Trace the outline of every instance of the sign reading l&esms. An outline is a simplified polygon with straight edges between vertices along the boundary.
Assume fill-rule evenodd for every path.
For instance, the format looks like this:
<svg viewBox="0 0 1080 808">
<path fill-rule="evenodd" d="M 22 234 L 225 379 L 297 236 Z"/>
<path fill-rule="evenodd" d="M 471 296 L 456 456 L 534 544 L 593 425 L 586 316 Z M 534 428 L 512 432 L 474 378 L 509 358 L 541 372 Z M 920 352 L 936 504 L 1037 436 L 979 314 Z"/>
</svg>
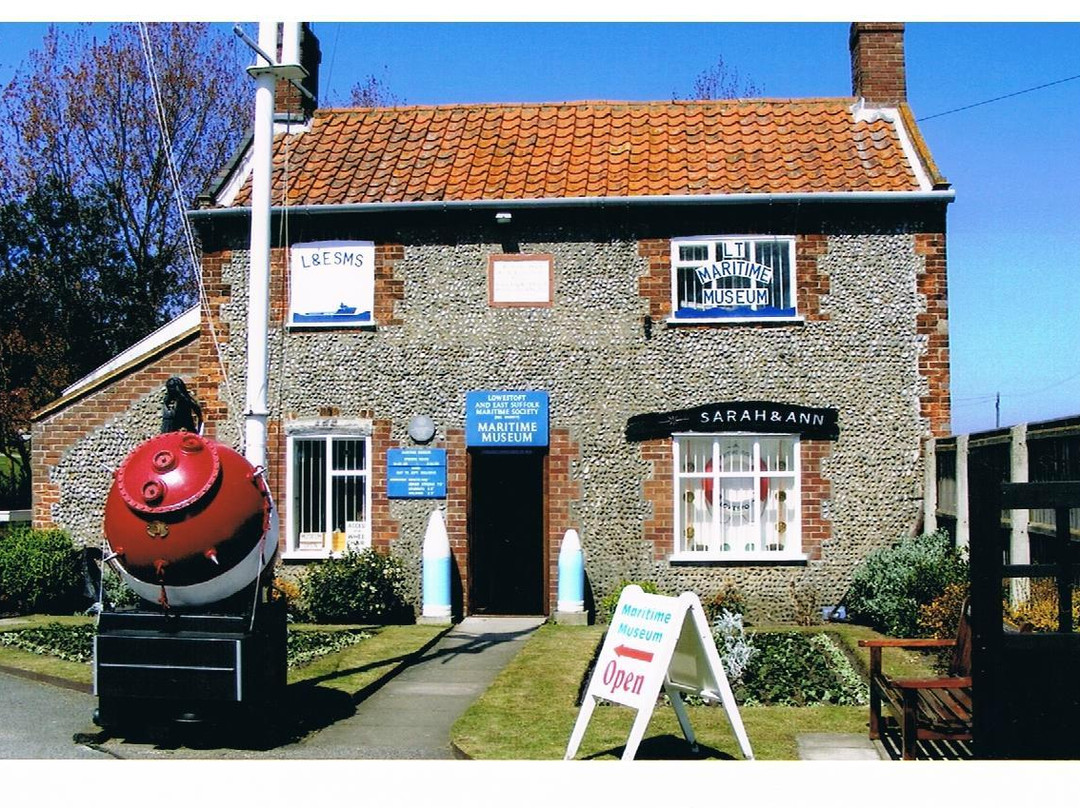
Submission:
<svg viewBox="0 0 1080 808">
<path fill-rule="evenodd" d="M 548 394 L 543 391 L 473 391 L 466 394 L 466 444 L 470 447 L 505 448 L 547 447 L 549 442 Z"/>
</svg>

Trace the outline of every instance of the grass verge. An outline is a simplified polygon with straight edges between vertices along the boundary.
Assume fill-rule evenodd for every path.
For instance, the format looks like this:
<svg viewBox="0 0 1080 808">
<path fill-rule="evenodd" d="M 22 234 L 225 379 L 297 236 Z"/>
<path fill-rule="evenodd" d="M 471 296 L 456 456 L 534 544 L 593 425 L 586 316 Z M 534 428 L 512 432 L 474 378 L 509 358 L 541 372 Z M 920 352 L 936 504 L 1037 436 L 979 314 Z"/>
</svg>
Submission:
<svg viewBox="0 0 1080 808">
<path fill-rule="evenodd" d="M 474 759 L 561 760 L 580 708 L 574 703 L 584 674 L 606 627 L 578 627 L 543 625 L 489 688 L 454 725 L 451 738 L 460 750 Z M 797 735 L 804 733 L 866 733 L 868 708 L 825 705 L 804 708 L 764 706 L 740 707 L 740 714 L 756 758 L 763 760 L 797 760 Z M 658 704 L 638 752 L 637 759 L 742 759 L 738 743 L 721 706 L 687 707 L 700 749 L 695 755 L 685 743 L 672 707 Z M 629 708 L 613 705 L 596 708 L 576 757 L 580 759 L 619 759 L 636 713 Z M 859 638 L 881 636 L 864 627 L 831 625 L 803 630 L 831 632 L 865 672 L 869 654 L 856 646 Z M 930 671 L 930 661 L 916 654 L 898 653 L 888 669 L 900 675 L 924 675 Z"/>
<path fill-rule="evenodd" d="M 374 635 L 358 643 L 288 670 L 288 683 L 323 687 L 344 693 L 358 699 L 370 688 L 436 638 L 441 630 L 438 626 L 418 625 L 394 625 L 382 627 L 364 627 Z M 91 664 L 67 661 L 51 656 L 0 645 L 0 667 L 31 674 L 57 678 L 74 685 L 87 686 L 92 682 Z M 4 620 L 0 627 L 0 632 L 43 626 L 53 623 L 80 625 L 92 623 L 93 617 L 34 615 Z M 290 632 L 322 631 L 360 628 L 356 626 L 333 626 L 298 624 L 289 627 Z"/>
</svg>

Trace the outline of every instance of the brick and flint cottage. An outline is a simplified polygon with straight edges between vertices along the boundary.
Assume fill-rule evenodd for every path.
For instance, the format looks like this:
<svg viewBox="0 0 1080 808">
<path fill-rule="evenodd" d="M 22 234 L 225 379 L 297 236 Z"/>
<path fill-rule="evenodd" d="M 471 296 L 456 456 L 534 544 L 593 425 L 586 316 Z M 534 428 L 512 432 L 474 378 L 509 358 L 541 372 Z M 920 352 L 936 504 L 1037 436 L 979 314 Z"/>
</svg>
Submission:
<svg viewBox="0 0 1080 808">
<path fill-rule="evenodd" d="M 590 593 L 597 601 L 623 580 L 651 580 L 667 591 L 695 590 L 705 601 L 729 584 L 744 594 L 753 619 L 792 620 L 841 600 L 858 560 L 918 527 L 923 439 L 948 434 L 950 417 L 945 244 L 946 209 L 954 193 L 936 168 L 906 102 L 902 24 L 857 22 L 850 27 L 853 96 L 815 99 L 535 103 L 320 110 L 282 84 L 273 156 L 268 467 L 281 519 L 281 562 L 289 573 L 347 547 L 372 545 L 404 559 L 418 608 L 421 548 L 429 513 L 443 508 L 452 550 L 457 614 L 548 614 L 555 610 L 559 542 L 570 527 L 581 534 Z M 207 434 L 238 448 L 242 438 L 251 179 L 247 147 L 189 213 L 201 242 L 205 304 L 88 378 L 37 414 L 34 432 L 35 523 L 61 525 L 86 542 L 98 542 L 109 468 L 159 427 L 163 381 L 181 374 L 204 410 Z M 305 28 L 304 59 L 314 89 L 319 44 Z"/>
</svg>

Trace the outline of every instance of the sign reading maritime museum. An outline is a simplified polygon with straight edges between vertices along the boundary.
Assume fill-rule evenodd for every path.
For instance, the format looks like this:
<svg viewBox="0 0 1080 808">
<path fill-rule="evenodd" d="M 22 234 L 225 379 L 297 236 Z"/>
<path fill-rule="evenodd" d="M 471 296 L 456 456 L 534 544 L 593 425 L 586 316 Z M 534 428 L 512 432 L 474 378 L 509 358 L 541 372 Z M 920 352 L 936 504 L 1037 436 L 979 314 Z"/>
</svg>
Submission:
<svg viewBox="0 0 1080 808">
<path fill-rule="evenodd" d="M 548 393 L 541 391 L 473 391 L 466 394 L 466 443 L 468 447 L 517 448 L 546 447 L 548 443 Z"/>
<path fill-rule="evenodd" d="M 832 408 L 815 408 L 771 402 L 751 401 L 743 402 L 714 403 L 677 411 L 644 414 L 633 416 L 627 421 L 626 436 L 629 441 L 637 441 L 669 437 L 674 434 L 684 432 L 796 433 L 807 439 L 835 440 L 839 433 L 837 410 Z"/>
</svg>

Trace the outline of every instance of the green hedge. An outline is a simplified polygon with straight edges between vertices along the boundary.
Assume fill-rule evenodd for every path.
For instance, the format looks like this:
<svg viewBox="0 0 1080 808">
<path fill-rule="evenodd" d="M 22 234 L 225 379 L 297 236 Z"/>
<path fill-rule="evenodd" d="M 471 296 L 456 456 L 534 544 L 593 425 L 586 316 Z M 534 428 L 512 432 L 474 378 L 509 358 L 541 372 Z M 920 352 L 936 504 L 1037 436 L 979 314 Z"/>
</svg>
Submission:
<svg viewBox="0 0 1080 808">
<path fill-rule="evenodd" d="M 61 530 L 37 530 L 23 526 L 13 528 L 0 537 L 0 613 L 28 614 L 32 613 L 69 614 L 80 609 L 85 603 L 81 558 L 81 551 L 75 547 L 69 536 Z"/>
</svg>

